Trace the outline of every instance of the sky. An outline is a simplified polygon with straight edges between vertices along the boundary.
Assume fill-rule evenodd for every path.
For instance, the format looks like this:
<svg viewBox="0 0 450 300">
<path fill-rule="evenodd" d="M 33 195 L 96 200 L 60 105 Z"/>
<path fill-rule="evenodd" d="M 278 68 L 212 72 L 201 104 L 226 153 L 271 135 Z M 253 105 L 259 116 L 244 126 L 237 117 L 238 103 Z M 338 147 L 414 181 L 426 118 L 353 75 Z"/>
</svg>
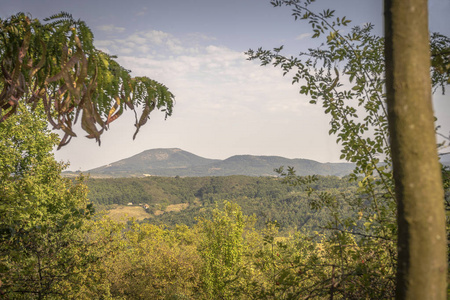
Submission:
<svg viewBox="0 0 450 300">
<path fill-rule="evenodd" d="M 101 136 L 101 147 L 92 140 L 85 138 L 82 129 L 77 130 L 78 135 L 70 144 L 55 152 L 55 158 L 70 163 L 70 170 L 88 170 L 155 148 L 179 148 L 207 158 L 222 159 L 241 154 L 282 156 L 290 158 L 304 158 L 324 162 L 339 162 L 340 147 L 335 141 L 337 137 L 328 135 L 329 119 L 319 105 L 311 105 L 308 98 L 299 94 L 299 85 L 292 85 L 290 78 L 282 76 L 282 71 L 269 66 L 261 67 L 257 61 L 247 61 L 244 51 L 261 47 L 268 49 L 284 45 L 286 54 L 293 55 L 317 45 L 317 40 L 311 40 L 311 30 L 307 22 L 294 21 L 289 7 L 273 8 L 269 0 L 96 0 L 20 0 L 10 1 L 0 0 L 0 19 L 21 12 L 31 13 L 32 17 L 41 19 L 62 11 L 71 13 L 74 18 L 84 20 L 94 33 L 94 43 L 97 48 L 119 57 L 117 61 L 124 67 L 132 71 L 131 76 L 146 76 L 166 85 L 175 96 L 174 114 L 165 121 L 163 113 L 154 111 L 148 123 L 142 128 L 133 142 L 134 115 L 130 110 L 110 125 L 110 129 Z M 355 25 L 374 23 L 376 34 L 383 34 L 383 8 L 381 0 L 318 0 L 314 7 L 320 10 L 327 8 L 336 9 L 336 15 L 345 16 Z M 450 0 L 429 0 L 430 29 L 450 36 Z M 450 97 L 437 94 L 434 98 L 435 113 L 446 135 L 450 130 Z"/>
</svg>

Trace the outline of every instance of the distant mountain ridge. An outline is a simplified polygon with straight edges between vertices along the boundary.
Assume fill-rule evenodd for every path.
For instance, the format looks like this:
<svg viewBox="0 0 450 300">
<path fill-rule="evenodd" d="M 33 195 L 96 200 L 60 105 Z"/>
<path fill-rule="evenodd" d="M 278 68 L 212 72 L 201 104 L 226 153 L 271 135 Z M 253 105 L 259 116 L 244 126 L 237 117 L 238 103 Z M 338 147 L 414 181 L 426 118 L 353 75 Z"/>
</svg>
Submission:
<svg viewBox="0 0 450 300">
<path fill-rule="evenodd" d="M 183 150 L 176 148 L 168 149 L 154 149 L 148 150 L 128 158 L 97 168 L 82 173 L 88 173 L 93 177 L 130 177 L 163 176 L 171 177 L 178 176 L 188 177 L 209 176 L 248 175 L 249 176 L 276 176 L 274 169 L 283 166 L 287 167 L 289 166 L 294 167 L 298 175 L 327 175 L 344 176 L 350 174 L 354 167 L 354 164 L 348 163 L 321 163 L 316 161 L 305 159 L 292 159 L 276 156 L 268 156 L 238 155 L 230 157 L 224 160 L 204 158 Z M 67 175 L 72 172 L 66 172 Z"/>
</svg>

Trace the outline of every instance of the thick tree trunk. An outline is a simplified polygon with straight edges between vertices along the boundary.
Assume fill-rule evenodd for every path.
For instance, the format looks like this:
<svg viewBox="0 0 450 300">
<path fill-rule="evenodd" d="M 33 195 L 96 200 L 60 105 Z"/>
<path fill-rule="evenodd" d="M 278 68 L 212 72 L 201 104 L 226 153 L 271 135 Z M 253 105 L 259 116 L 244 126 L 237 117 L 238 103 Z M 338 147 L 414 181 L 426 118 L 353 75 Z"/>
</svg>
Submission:
<svg viewBox="0 0 450 300">
<path fill-rule="evenodd" d="M 386 85 L 389 125 L 398 212 L 398 256 L 397 279 L 397 299 L 447 299 L 446 290 L 447 267 L 445 219 L 443 203 L 444 196 L 437 152 L 431 96 L 430 69 L 430 60 L 427 0 L 385 0 Z"/>
</svg>

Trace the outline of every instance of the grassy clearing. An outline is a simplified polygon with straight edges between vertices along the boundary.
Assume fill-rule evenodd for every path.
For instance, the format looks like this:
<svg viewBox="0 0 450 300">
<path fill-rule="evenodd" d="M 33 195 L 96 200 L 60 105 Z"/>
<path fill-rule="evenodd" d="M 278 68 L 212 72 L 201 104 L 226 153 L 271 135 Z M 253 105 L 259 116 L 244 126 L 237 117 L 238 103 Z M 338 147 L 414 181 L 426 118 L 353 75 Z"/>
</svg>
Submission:
<svg viewBox="0 0 450 300">
<path fill-rule="evenodd" d="M 143 220 L 143 219 L 151 217 L 151 215 L 150 214 L 146 212 L 144 208 L 140 206 L 128 206 L 118 205 L 118 206 L 108 211 L 108 215 L 114 220 L 118 222 L 126 222 L 130 218 L 134 218 L 137 220 Z"/>
<path fill-rule="evenodd" d="M 118 222 L 126 222 L 130 218 L 134 218 L 137 220 L 141 220 L 152 217 L 152 214 L 147 213 L 143 207 L 139 206 L 133 206 L 117 205 L 108 211 L 108 215 L 114 220 Z M 183 203 L 179 204 L 168 205 L 164 211 L 160 210 L 156 210 L 153 215 L 160 215 L 167 212 L 177 212 L 185 209 L 190 205 L 187 203 Z"/>
<path fill-rule="evenodd" d="M 182 203 L 178 204 L 168 205 L 166 209 L 165 208 L 165 212 L 170 212 L 174 211 L 177 212 L 186 209 L 189 205 L 189 203 Z"/>
<path fill-rule="evenodd" d="M 167 212 L 178 212 L 185 209 L 189 206 L 189 203 L 179 203 L 181 204 L 176 204 L 168 205 L 165 210 L 156 210 L 154 213 L 155 216 L 161 215 Z"/>
</svg>

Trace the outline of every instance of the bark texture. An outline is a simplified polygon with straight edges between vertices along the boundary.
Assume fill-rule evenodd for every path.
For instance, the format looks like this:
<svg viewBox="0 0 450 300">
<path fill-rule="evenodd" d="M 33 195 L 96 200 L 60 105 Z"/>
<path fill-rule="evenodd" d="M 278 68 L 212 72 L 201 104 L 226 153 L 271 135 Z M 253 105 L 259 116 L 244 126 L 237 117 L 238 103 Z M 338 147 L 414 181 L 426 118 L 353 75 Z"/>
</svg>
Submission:
<svg viewBox="0 0 450 300">
<path fill-rule="evenodd" d="M 386 74 L 386 90 L 387 94 L 389 126 L 398 212 L 398 256 L 397 279 L 397 299 L 447 299 L 446 289 L 447 271 L 445 217 L 443 203 L 444 195 L 437 152 L 431 94 L 430 59 L 427 0 L 385 0 Z"/>
</svg>

